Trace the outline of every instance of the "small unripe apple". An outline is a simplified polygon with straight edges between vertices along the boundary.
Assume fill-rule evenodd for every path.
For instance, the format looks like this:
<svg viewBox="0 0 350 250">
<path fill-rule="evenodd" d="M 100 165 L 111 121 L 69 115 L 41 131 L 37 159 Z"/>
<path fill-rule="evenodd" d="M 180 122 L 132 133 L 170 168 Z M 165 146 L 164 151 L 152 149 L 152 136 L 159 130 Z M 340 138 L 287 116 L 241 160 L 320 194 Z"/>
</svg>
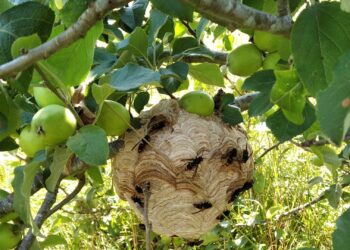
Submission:
<svg viewBox="0 0 350 250">
<path fill-rule="evenodd" d="M 98 126 L 105 130 L 106 134 L 110 136 L 118 136 L 122 135 L 126 131 L 129 126 L 130 122 L 130 115 L 128 111 L 124 106 L 117 102 L 106 100 L 103 104 L 100 114 L 96 123 Z"/>
<path fill-rule="evenodd" d="M 20 232 L 18 227 L 15 225 L 7 223 L 1 223 L 0 226 L 0 249 L 4 250 L 9 249 L 13 249 L 18 244 L 22 237 L 21 232 Z"/>
<path fill-rule="evenodd" d="M 52 91 L 45 86 L 43 85 L 33 86 L 33 94 L 35 99 L 37 103 L 40 107 L 44 107 L 53 104 L 62 105 L 60 106 L 65 106 L 65 105 L 62 100 L 57 97 Z M 70 88 L 64 89 L 65 95 L 69 102 L 71 97 L 74 92 L 74 88 L 72 87 Z"/>
<path fill-rule="evenodd" d="M 255 31 L 254 34 L 254 44 L 261 50 L 268 52 L 274 52 L 278 50 L 279 43 L 283 36 L 274 34 L 268 32 L 262 31 Z"/>
<path fill-rule="evenodd" d="M 262 55 L 258 48 L 255 45 L 251 44 L 245 44 L 240 46 L 235 49 L 228 55 L 228 59 L 227 64 L 229 70 L 232 74 L 240 76 L 248 76 L 252 74 L 258 70 L 262 65 Z"/>
<path fill-rule="evenodd" d="M 188 93 L 181 97 L 179 101 L 180 107 L 187 111 L 187 112 L 196 114 L 202 116 L 209 116 L 213 113 L 215 104 L 212 97 L 206 93 L 202 91 L 193 91 Z"/>
<path fill-rule="evenodd" d="M 45 147 L 43 137 L 39 136 L 34 132 L 30 129 L 30 126 L 26 126 L 21 132 L 19 138 L 19 145 L 23 151 L 28 157 L 32 157 L 39 151 L 44 149 Z"/>
<path fill-rule="evenodd" d="M 59 105 L 53 104 L 40 109 L 33 117 L 31 130 L 35 133 L 41 138 L 43 139 L 45 145 L 51 146 L 52 145 L 56 145 L 61 143 L 68 139 L 76 130 L 77 122 L 72 112 L 68 109 Z"/>
</svg>

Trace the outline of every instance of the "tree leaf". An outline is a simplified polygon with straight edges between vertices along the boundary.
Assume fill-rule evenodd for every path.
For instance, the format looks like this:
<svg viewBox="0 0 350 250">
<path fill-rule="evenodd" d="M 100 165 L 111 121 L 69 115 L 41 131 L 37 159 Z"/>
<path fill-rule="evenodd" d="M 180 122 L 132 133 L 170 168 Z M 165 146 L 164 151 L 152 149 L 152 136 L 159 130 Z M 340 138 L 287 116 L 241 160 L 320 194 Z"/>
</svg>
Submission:
<svg viewBox="0 0 350 250">
<path fill-rule="evenodd" d="M 98 38 L 102 32 L 103 26 L 101 22 L 99 22 L 89 30 L 84 37 L 78 40 L 69 46 L 60 50 L 46 60 L 40 62 L 42 69 L 50 74 L 54 78 L 53 82 L 57 85 L 63 87 L 60 85 L 70 86 L 74 86 L 78 85 L 85 80 L 88 75 L 92 65 L 93 61 L 95 44 Z M 60 34 L 63 30 L 62 25 L 54 27 L 52 38 Z"/>
<path fill-rule="evenodd" d="M 209 22 L 209 20 L 203 17 L 201 17 L 201 18 L 196 29 L 196 36 L 197 40 L 200 40 L 201 38 L 201 36 L 206 26 Z"/>
<path fill-rule="evenodd" d="M 334 142 L 339 145 L 344 137 L 350 126 L 349 122 L 350 102 L 350 77 L 349 73 L 350 67 L 350 53 L 346 53 L 345 55 L 341 57 L 339 61 L 336 65 L 334 69 L 333 79 L 330 86 L 326 89 L 318 94 L 317 99 L 317 116 L 319 120 L 322 131 Z"/>
<path fill-rule="evenodd" d="M 167 22 L 168 16 L 162 12 L 156 9 L 152 9 L 150 15 L 149 22 L 148 39 L 148 43 L 151 44 L 152 44 L 156 37 L 157 37 L 160 30 L 165 24 Z"/>
<path fill-rule="evenodd" d="M 340 184 L 334 184 L 336 185 L 332 185 L 327 191 L 326 194 L 327 200 L 328 198 L 329 203 L 333 208 L 337 208 L 339 204 L 342 193 L 342 188 Z"/>
<path fill-rule="evenodd" d="M 92 165 L 101 165 L 106 164 L 107 159 L 109 154 L 109 149 L 106 134 L 103 129 L 93 125 L 88 125 L 83 127 L 73 136 L 68 139 L 67 144 L 68 148 L 76 154 L 81 160 L 87 164 Z"/>
<path fill-rule="evenodd" d="M 218 65 L 210 63 L 203 63 L 201 64 L 197 64 L 193 65 L 191 64 L 189 68 L 189 74 L 195 79 L 201 82 L 206 84 L 211 85 L 222 87 L 224 87 L 224 80 Z"/>
<path fill-rule="evenodd" d="M 149 2 L 148 0 L 135 0 L 132 5 L 121 9 L 119 10 L 121 20 L 131 29 L 133 30 L 138 26 L 142 26 L 142 23 L 144 18 L 145 12 Z"/>
<path fill-rule="evenodd" d="M 186 80 L 189 70 L 189 65 L 186 63 L 180 61 L 169 65 L 165 68 L 161 68 L 159 72 L 163 75 L 161 76 L 172 76 L 178 78 L 182 80 Z"/>
<path fill-rule="evenodd" d="M 350 230 L 350 208 L 348 208 L 337 220 L 336 225 L 336 229 L 333 233 L 332 235 L 333 245 L 333 249 L 336 250 L 342 250 L 347 249 L 350 244 L 350 236 L 349 238 Z"/>
<path fill-rule="evenodd" d="M 279 106 L 282 110 L 286 118 L 294 123 L 299 125 L 304 122 L 304 118 L 302 114 L 306 102 L 303 87 L 295 71 L 296 70 L 275 70 L 274 73 L 275 73 L 276 81 L 271 91 L 271 101 Z"/>
<path fill-rule="evenodd" d="M 80 15 L 85 11 L 88 6 L 89 3 L 93 1 L 94 0 L 69 0 L 69 1 L 65 3 L 64 7 L 61 9 L 60 14 L 61 19 L 65 25 L 67 27 L 71 25 L 76 22 Z"/>
<path fill-rule="evenodd" d="M 63 245 L 67 246 L 68 245 L 66 239 L 59 235 L 48 235 L 45 239 L 44 241 L 40 242 L 39 243 L 41 249 L 45 249 L 51 247 L 53 247 L 59 245 Z"/>
<path fill-rule="evenodd" d="M 340 1 L 341 3 L 341 10 L 346 12 L 350 12 L 350 1 L 348 0 L 342 0 Z"/>
<path fill-rule="evenodd" d="M 323 162 L 332 166 L 336 167 L 336 168 L 341 166 L 342 162 L 337 153 L 335 150 L 327 146 L 310 146 L 311 149 L 322 161 Z"/>
<path fill-rule="evenodd" d="M 110 84 L 105 84 L 99 85 L 95 83 L 94 83 L 91 88 L 92 94 L 97 104 L 100 104 L 104 102 L 107 98 L 109 96 L 116 90 L 109 85 Z"/>
<path fill-rule="evenodd" d="M 18 37 L 27 36 L 37 33 L 43 43 L 49 38 L 52 27 L 54 20 L 54 14 L 52 10 L 46 6 L 36 2 L 27 2 L 9 9 L 0 15 L 0 64 L 2 64 L 12 60 L 11 52 L 11 48 L 12 44 Z"/>
<path fill-rule="evenodd" d="M 323 3 L 313 5 L 305 9 L 300 15 L 293 26 L 291 37 L 293 54 L 295 66 L 300 77 L 305 87 L 311 95 L 315 96 L 320 91 L 328 86 L 332 79 L 332 70 L 341 55 L 350 49 L 350 18 L 350 14 L 340 10 L 340 4 L 336 2 L 321 2 Z"/>
<path fill-rule="evenodd" d="M 166 0 L 168 1 L 160 0 L 151 0 L 152 4 L 158 9 L 163 12 L 174 17 L 177 17 L 184 20 L 192 22 L 194 7 L 186 3 L 184 3 L 178 0 Z"/>
<path fill-rule="evenodd" d="M 87 171 L 86 171 L 89 177 L 90 177 L 94 184 L 101 185 L 103 184 L 103 178 L 99 167 L 97 166 L 90 166 Z"/>
<path fill-rule="evenodd" d="M 116 89 L 120 91 L 128 91 L 140 87 L 141 85 L 153 82 L 160 82 L 160 76 L 159 72 L 156 72 L 144 67 L 129 63 L 122 68 L 116 71 L 112 74 L 111 81 L 110 85 Z"/>
<path fill-rule="evenodd" d="M 56 147 L 53 157 L 53 160 L 49 167 L 50 171 L 50 176 L 46 179 L 45 184 L 48 191 L 53 192 L 55 190 L 57 182 L 60 177 L 69 158 L 72 154 L 72 152 L 66 148 Z"/>
<path fill-rule="evenodd" d="M 255 73 L 251 76 L 247 78 L 242 86 L 242 90 L 255 90 L 261 92 L 254 99 L 250 105 L 249 104 L 248 113 L 250 117 L 258 116 L 263 114 L 270 109 L 273 105 L 270 100 L 271 90 L 276 80 L 273 70 L 262 70 L 264 71 L 259 71 Z"/>
<path fill-rule="evenodd" d="M 300 125 L 295 124 L 286 119 L 281 110 L 276 112 L 267 118 L 266 123 L 271 130 L 275 137 L 281 142 L 289 140 L 298 135 L 302 133 L 311 126 L 316 119 L 314 108 L 311 104 L 307 103 L 304 109 L 303 114 L 305 118 L 304 123 Z"/>
<path fill-rule="evenodd" d="M 10 0 L 2 0 L 0 3 L 0 14 L 8 9 L 9 9 L 14 6 L 8 1 Z"/>
<path fill-rule="evenodd" d="M 10 137 L 8 137 L 4 138 L 4 139 L 0 141 L 0 152 L 3 151 L 10 151 L 18 148 L 19 146 L 14 139 Z M 1 112 L 0 114 L 1 116 Z"/>
<path fill-rule="evenodd" d="M 14 173 L 14 178 L 12 184 L 14 191 L 14 195 L 13 206 L 15 211 L 21 219 L 27 226 L 31 226 L 34 230 L 35 233 L 38 232 L 38 229 L 32 218 L 30 203 L 31 189 L 34 178 L 36 174 L 40 169 L 41 164 L 45 161 L 45 155 L 39 153 L 32 161 L 25 166 L 20 166 L 15 168 Z"/>
<path fill-rule="evenodd" d="M 136 56 L 141 56 L 146 59 L 147 59 L 147 53 L 148 43 L 147 36 L 144 30 L 140 27 L 136 27 L 136 28 L 127 38 L 122 41 L 118 43 L 117 48 L 119 53 L 125 50 L 129 50 L 133 54 Z"/>
<path fill-rule="evenodd" d="M 134 109 L 139 113 L 143 110 L 144 106 L 149 102 L 150 96 L 148 92 L 139 92 L 134 101 Z"/>
<path fill-rule="evenodd" d="M 199 47 L 199 43 L 198 42 L 195 38 L 191 37 L 183 37 L 176 39 L 173 44 L 173 49 L 172 54 L 174 55 L 179 54 L 183 52 L 187 51 L 194 48 L 198 48 Z"/>
<path fill-rule="evenodd" d="M 223 108 L 222 113 L 222 120 L 227 123 L 233 126 L 234 126 L 244 121 L 239 108 L 233 105 L 227 105 Z"/>
</svg>

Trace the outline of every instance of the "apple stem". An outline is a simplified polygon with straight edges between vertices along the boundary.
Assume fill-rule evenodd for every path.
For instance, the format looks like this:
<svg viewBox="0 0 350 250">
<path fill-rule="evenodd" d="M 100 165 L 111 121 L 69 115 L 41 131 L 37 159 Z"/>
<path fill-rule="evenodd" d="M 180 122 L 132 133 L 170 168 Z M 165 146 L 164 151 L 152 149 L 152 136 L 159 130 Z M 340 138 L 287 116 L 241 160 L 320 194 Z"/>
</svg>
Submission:
<svg viewBox="0 0 350 250">
<path fill-rule="evenodd" d="M 78 123 L 79 127 L 83 127 L 85 125 L 71 103 L 67 100 L 64 95 L 60 93 L 50 81 L 49 79 L 39 65 L 40 64 L 35 63 L 34 66 L 37 71 L 41 77 L 45 82 L 45 85 L 61 100 L 72 113 L 75 117 Z"/>
</svg>

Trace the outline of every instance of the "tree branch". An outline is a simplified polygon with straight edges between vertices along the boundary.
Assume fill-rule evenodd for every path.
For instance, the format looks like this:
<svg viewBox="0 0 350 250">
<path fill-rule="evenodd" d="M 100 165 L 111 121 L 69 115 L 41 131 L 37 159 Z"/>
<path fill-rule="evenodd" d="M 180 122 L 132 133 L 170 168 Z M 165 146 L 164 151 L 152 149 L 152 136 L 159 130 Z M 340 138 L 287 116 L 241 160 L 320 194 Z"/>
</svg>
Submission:
<svg viewBox="0 0 350 250">
<path fill-rule="evenodd" d="M 290 14 L 289 5 L 289 4 L 288 0 L 277 0 L 277 7 L 278 13 L 280 17 L 287 16 Z"/>
<path fill-rule="evenodd" d="M 62 176 L 75 175 L 85 171 L 89 166 L 77 157 L 72 157 L 70 161 L 66 166 L 66 170 Z M 14 211 L 13 206 L 13 194 L 11 194 L 5 199 L 0 201 L 0 218 L 5 215 Z M 45 187 L 45 181 L 48 176 L 44 176 L 43 172 L 39 172 L 35 177 L 34 181 L 32 185 L 31 192 L 32 195 L 41 189 Z M 125 143 L 121 140 L 116 140 L 109 143 L 109 159 L 115 156 L 119 150 Z"/>
<path fill-rule="evenodd" d="M 92 3 L 76 22 L 65 31 L 56 37 L 33 49 L 28 51 L 28 53 L 18 57 L 15 59 L 7 63 L 0 66 L 0 78 L 22 71 L 30 66 L 36 62 L 40 60 L 45 59 L 59 50 L 63 48 L 68 46 L 77 40 L 85 35 L 90 28 L 108 12 L 113 9 L 124 5 L 131 0 L 97 0 L 96 2 Z"/>
<path fill-rule="evenodd" d="M 239 28 L 257 29 L 280 34 L 289 35 L 292 25 L 292 20 L 289 15 L 287 16 L 279 17 L 254 9 L 243 4 L 238 0 L 208 0 L 204 1 L 200 0 L 181 0 L 181 1 L 192 5 L 197 12 L 201 13 L 204 17 L 228 28 L 232 30 Z"/>
<path fill-rule="evenodd" d="M 34 221 L 38 227 L 40 229 L 47 217 L 47 215 L 51 207 L 52 207 L 56 200 L 57 194 L 57 187 L 55 191 L 56 192 L 47 192 L 44 201 L 41 206 L 38 212 Z M 32 229 L 30 229 L 27 234 L 22 241 L 19 247 L 18 246 L 18 250 L 25 250 L 30 249 L 35 239 L 35 235 L 33 234 Z"/>
</svg>

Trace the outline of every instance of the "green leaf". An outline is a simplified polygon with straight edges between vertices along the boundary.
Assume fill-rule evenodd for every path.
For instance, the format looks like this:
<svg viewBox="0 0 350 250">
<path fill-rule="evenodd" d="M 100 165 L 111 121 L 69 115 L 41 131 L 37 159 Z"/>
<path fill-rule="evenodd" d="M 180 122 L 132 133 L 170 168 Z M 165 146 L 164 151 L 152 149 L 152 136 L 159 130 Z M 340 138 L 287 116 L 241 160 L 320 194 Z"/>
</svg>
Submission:
<svg viewBox="0 0 350 250">
<path fill-rule="evenodd" d="M 173 64 L 169 65 L 165 68 L 161 68 L 159 72 L 163 75 L 161 76 L 172 76 L 178 78 L 182 80 L 186 80 L 189 70 L 189 65 L 186 63 L 180 61 Z"/>
<path fill-rule="evenodd" d="M 100 104 L 104 102 L 108 97 L 109 96 L 115 91 L 109 84 L 105 84 L 99 85 L 95 83 L 91 86 L 92 94 L 97 104 Z"/>
<path fill-rule="evenodd" d="M 332 166 L 336 167 L 336 168 L 341 166 L 342 162 L 335 150 L 327 146 L 311 146 L 310 148 L 322 161 L 323 162 Z"/>
<path fill-rule="evenodd" d="M 36 2 L 27 2 L 9 9 L 0 15 L 0 64 L 2 64 L 12 60 L 11 51 L 11 47 L 13 42 L 18 38 L 24 36 L 28 36 L 37 33 L 41 40 L 43 42 L 47 40 L 50 34 L 54 20 L 54 14 L 52 10 L 46 6 Z"/>
<path fill-rule="evenodd" d="M 323 3 L 313 5 L 305 9 L 300 15 L 293 26 L 291 37 L 293 54 L 295 66 L 300 77 L 305 87 L 311 95 L 315 96 L 320 91 L 328 86 L 332 79 L 332 70 L 337 61 L 340 56 L 350 49 L 350 18 L 350 14 L 340 10 L 340 4 L 336 2 L 321 2 Z"/>
<path fill-rule="evenodd" d="M 244 121 L 239 108 L 233 105 L 227 105 L 223 108 L 222 113 L 222 120 L 227 123 L 233 126 L 234 126 Z"/>
<path fill-rule="evenodd" d="M 314 108 L 311 104 L 307 103 L 303 112 L 303 116 L 305 117 L 304 123 L 300 125 L 295 124 L 286 119 L 281 110 L 276 112 L 267 118 L 266 123 L 271 130 L 275 137 L 281 142 L 287 141 L 298 135 L 302 133 L 310 127 L 316 119 L 315 114 Z"/>
<path fill-rule="evenodd" d="M 254 174 L 254 181 L 253 188 L 254 192 L 258 193 L 262 193 L 264 191 L 266 184 L 266 180 L 263 174 L 256 172 Z"/>
<path fill-rule="evenodd" d="M 207 63 L 203 63 L 201 64 L 197 64 L 193 65 L 191 64 L 189 68 L 189 74 L 195 79 L 205 84 L 212 85 L 220 87 L 224 87 L 224 80 L 219 67 L 217 64 Z"/>
<path fill-rule="evenodd" d="M 103 184 L 103 180 L 101 172 L 99 167 L 97 166 L 90 166 L 87 171 L 88 176 L 89 176 L 94 183 L 94 184 L 101 185 Z"/>
<path fill-rule="evenodd" d="M 350 52 L 341 57 L 339 61 L 336 65 L 334 69 L 333 79 L 330 86 L 326 89 L 318 94 L 317 99 L 317 116 L 319 120 L 322 131 L 334 142 L 339 145 L 343 139 L 350 126 L 349 122 L 350 100 L 350 77 L 349 73 L 350 67 Z"/>
<path fill-rule="evenodd" d="M 8 1 L 10 0 L 2 0 L 0 3 L 0 14 L 8 9 L 9 9 L 14 6 Z"/>
<path fill-rule="evenodd" d="M 349 238 L 350 230 L 350 208 L 348 208 L 337 220 L 336 225 L 336 229 L 333 233 L 332 235 L 333 245 L 333 249 L 336 250 L 341 250 L 348 249 L 348 248 L 350 244 L 350 236 Z"/>
<path fill-rule="evenodd" d="M 138 56 L 142 56 L 143 58 L 147 58 L 147 52 L 148 44 L 147 35 L 144 30 L 140 27 L 136 27 L 136 29 L 124 40 L 118 43 L 118 44 L 117 48 L 119 53 L 126 50 L 129 50 L 133 55 Z"/>
<path fill-rule="evenodd" d="M 16 167 L 14 171 L 14 178 L 12 184 L 14 191 L 14 195 L 13 206 L 15 211 L 24 223 L 28 226 L 33 227 L 35 232 L 39 231 L 38 230 L 35 223 L 34 224 L 33 218 L 31 213 L 30 200 L 32 183 L 33 183 L 35 175 L 39 171 L 41 166 L 45 159 L 42 154 L 41 154 L 36 157 L 29 163 L 25 166 Z"/>
<path fill-rule="evenodd" d="M 88 125 L 83 127 L 73 136 L 68 139 L 67 144 L 68 148 L 72 151 L 84 162 L 89 165 L 101 165 L 106 164 L 107 159 L 109 154 L 109 150 L 107 138 L 104 130 L 96 126 L 92 125 Z"/>
<path fill-rule="evenodd" d="M 32 35 L 20 37 L 15 40 L 11 46 L 11 54 L 13 58 L 15 58 L 21 55 L 30 49 L 34 48 L 40 45 L 41 43 L 40 37 L 36 34 L 32 34 Z"/>
<path fill-rule="evenodd" d="M 328 200 L 330 205 L 334 208 L 337 208 L 339 204 L 342 193 L 342 188 L 340 184 L 335 184 L 337 185 L 332 185 L 326 192 L 326 196 Z"/>
<path fill-rule="evenodd" d="M 21 124 L 20 117 L 20 112 L 17 108 L 10 96 L 7 95 L 6 91 L 2 89 L 0 84 L 0 141 L 7 137 L 11 134 L 15 132 L 17 128 L 19 128 Z"/>
<path fill-rule="evenodd" d="M 61 9 L 60 14 L 61 19 L 65 25 L 67 27 L 71 25 L 76 22 L 79 17 L 88 6 L 89 3 L 93 1 L 94 0 L 69 0 L 69 1 L 65 3 L 64 7 Z"/>
<path fill-rule="evenodd" d="M 128 91 L 140 87 L 141 85 L 153 82 L 160 82 L 160 74 L 149 69 L 144 67 L 133 64 L 128 64 L 120 69 L 116 71 L 112 74 L 111 81 L 110 85 L 116 89 L 120 91 Z"/>
<path fill-rule="evenodd" d="M 304 118 L 302 114 L 306 102 L 303 87 L 295 71 L 296 70 L 275 70 L 274 73 L 275 73 L 276 81 L 271 91 L 271 101 L 279 106 L 282 110 L 286 118 L 292 122 L 299 125 L 304 122 Z"/>
<path fill-rule="evenodd" d="M 160 0 L 151 0 L 152 4 L 158 9 L 161 11 L 174 17 L 177 17 L 184 20 L 189 21 L 191 22 L 193 17 L 193 12 L 194 8 L 190 5 L 182 2 L 178 0 L 166 0 L 168 1 Z"/>
<path fill-rule="evenodd" d="M 174 55 L 179 54 L 183 52 L 187 51 L 194 48 L 198 48 L 199 47 L 199 43 L 198 42 L 195 38 L 191 37 L 183 37 L 176 39 L 173 44 L 173 49 L 172 54 Z"/>
<path fill-rule="evenodd" d="M 66 239 L 59 235 L 48 235 L 45 239 L 44 241 L 40 242 L 39 243 L 41 249 L 45 249 L 49 247 L 53 247 L 59 245 L 63 245 L 67 246 L 68 245 Z"/>
<path fill-rule="evenodd" d="M 166 23 L 168 18 L 168 16 L 162 12 L 156 9 L 152 9 L 150 15 L 149 23 L 148 38 L 148 43 L 151 44 L 153 43 L 156 37 L 157 37 L 160 30 Z"/>
<path fill-rule="evenodd" d="M 0 141 L 0 152 L 3 151 L 10 151 L 18 148 L 19 147 L 14 139 L 10 137 L 8 137 L 4 138 L 4 139 Z"/>
<path fill-rule="evenodd" d="M 71 151 L 66 148 L 56 147 L 53 157 L 53 160 L 49 167 L 50 171 L 50 176 L 46 179 L 45 183 L 46 187 L 50 192 L 54 192 L 57 183 L 60 177 L 69 158 L 72 154 Z"/>
<path fill-rule="evenodd" d="M 56 53 L 48 58 L 47 60 L 41 61 L 42 65 L 46 67 L 50 74 L 54 76 L 57 81 L 67 86 L 74 86 L 78 85 L 85 80 L 91 68 L 93 61 L 95 44 L 103 29 L 103 26 L 101 22 L 99 22 L 90 29 L 84 37 L 78 40 L 69 46 L 60 50 Z M 56 26 L 54 29 L 52 38 L 60 33 L 60 31 L 63 31 L 62 26 Z"/>
<path fill-rule="evenodd" d="M 148 92 L 139 92 L 134 101 L 134 108 L 136 112 L 140 113 L 143 109 L 145 105 L 149 102 L 150 96 Z"/>
<path fill-rule="evenodd" d="M 270 109 L 273 105 L 270 100 L 271 90 L 276 80 L 273 70 L 262 70 L 264 71 L 259 71 L 255 73 L 244 81 L 244 83 L 242 86 L 242 90 L 253 90 L 261 92 L 257 95 L 249 106 L 248 112 L 250 117 L 258 116 L 263 114 Z"/>
<path fill-rule="evenodd" d="M 199 22 L 197 27 L 196 30 L 196 36 L 197 40 L 200 40 L 201 38 L 201 36 L 206 26 L 209 22 L 209 20 L 203 17 L 201 17 L 200 22 Z"/>
<path fill-rule="evenodd" d="M 148 0 L 136 0 L 132 5 L 124 8 L 120 9 L 119 14 L 120 12 L 120 19 L 132 30 L 133 30 L 138 26 L 142 26 L 146 9 L 148 5 Z"/>
</svg>

